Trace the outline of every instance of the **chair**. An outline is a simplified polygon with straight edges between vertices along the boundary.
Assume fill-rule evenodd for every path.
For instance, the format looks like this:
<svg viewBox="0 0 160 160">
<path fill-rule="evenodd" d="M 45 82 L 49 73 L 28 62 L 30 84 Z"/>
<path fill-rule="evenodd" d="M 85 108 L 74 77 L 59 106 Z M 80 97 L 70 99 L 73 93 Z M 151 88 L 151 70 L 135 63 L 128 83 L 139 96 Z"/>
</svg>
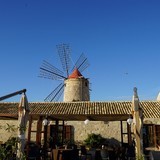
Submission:
<svg viewBox="0 0 160 160">
<path fill-rule="evenodd" d="M 87 150 L 85 146 L 81 146 L 80 149 L 81 153 L 80 157 L 81 157 L 81 160 L 82 160 L 82 159 L 87 160 L 88 157 L 89 159 L 92 160 L 92 154 L 88 153 L 87 154 Z"/>
<path fill-rule="evenodd" d="M 136 160 L 136 158 L 134 157 L 128 157 L 128 160 Z"/>
<path fill-rule="evenodd" d="M 72 150 L 70 149 L 58 149 L 57 158 L 57 160 L 72 160 Z"/>
<path fill-rule="evenodd" d="M 102 149 L 100 150 L 101 158 L 103 160 L 109 160 L 109 154 L 107 149 Z"/>
<path fill-rule="evenodd" d="M 35 144 L 30 144 L 29 149 L 28 158 L 26 159 L 31 160 L 35 160 L 39 158 L 40 160 L 41 155 L 39 147 Z"/>
<path fill-rule="evenodd" d="M 64 155 L 63 151 L 62 150 L 58 150 L 57 153 L 58 153 L 57 156 L 57 160 L 62 160 Z"/>
<path fill-rule="evenodd" d="M 136 159 L 135 152 L 135 148 L 132 144 L 131 146 L 129 146 L 127 150 L 127 154 L 128 160 L 135 160 Z"/>
<path fill-rule="evenodd" d="M 79 160 L 79 150 L 77 149 L 77 145 L 73 145 L 71 146 L 72 150 L 71 155 L 71 160 Z"/>
</svg>

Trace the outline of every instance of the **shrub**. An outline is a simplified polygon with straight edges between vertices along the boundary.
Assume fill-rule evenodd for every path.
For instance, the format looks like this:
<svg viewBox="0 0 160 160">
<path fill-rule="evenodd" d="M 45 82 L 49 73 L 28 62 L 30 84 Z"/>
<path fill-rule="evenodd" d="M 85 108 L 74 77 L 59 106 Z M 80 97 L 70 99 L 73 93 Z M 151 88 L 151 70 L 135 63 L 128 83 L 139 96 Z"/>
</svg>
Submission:
<svg viewBox="0 0 160 160">
<path fill-rule="evenodd" d="M 85 144 L 86 146 L 87 144 L 87 146 L 92 148 L 93 147 L 100 147 L 98 146 L 102 145 L 103 141 L 104 143 L 105 138 L 104 138 L 99 134 L 92 133 L 87 135 L 89 136 L 84 140 Z"/>
<path fill-rule="evenodd" d="M 15 154 L 17 147 L 17 138 L 16 137 L 12 137 L 10 138 L 9 138 L 5 144 L 5 145 L 0 147 L 0 159 L 6 160 L 10 159 L 14 159 L 12 158 L 16 155 Z"/>
</svg>

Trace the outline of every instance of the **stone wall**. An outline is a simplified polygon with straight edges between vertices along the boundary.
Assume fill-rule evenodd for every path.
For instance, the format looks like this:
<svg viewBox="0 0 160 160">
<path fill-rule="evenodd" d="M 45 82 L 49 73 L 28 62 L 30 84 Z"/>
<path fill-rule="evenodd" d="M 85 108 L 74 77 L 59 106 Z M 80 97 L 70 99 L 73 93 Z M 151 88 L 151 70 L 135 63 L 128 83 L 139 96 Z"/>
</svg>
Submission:
<svg viewBox="0 0 160 160">
<path fill-rule="evenodd" d="M 4 143 L 5 142 L 11 137 L 17 137 L 18 135 L 18 120 L 0 120 L 0 143 Z M 33 124 L 33 129 L 36 130 L 36 121 L 34 121 Z M 32 141 L 32 139 L 35 140 L 35 138 L 36 134 L 33 134 L 31 138 Z M 28 126 L 27 124 L 26 133 L 26 138 L 28 135 Z"/>
<path fill-rule="evenodd" d="M 88 134 L 94 133 L 96 134 L 100 134 L 105 138 L 113 139 L 111 138 L 113 138 L 121 142 L 121 129 L 120 122 L 118 121 L 110 122 L 94 121 L 89 121 L 89 122 L 86 126 L 83 121 L 78 121 L 80 122 L 74 121 L 67 121 L 67 125 L 69 125 L 73 126 L 74 130 L 74 140 L 76 141 L 83 142 L 83 140 L 87 138 Z"/>
<path fill-rule="evenodd" d="M 119 141 L 121 141 L 121 136 L 120 123 L 119 121 L 111 122 L 106 123 L 101 121 L 89 121 L 89 122 L 86 126 L 83 121 L 67 121 L 66 124 L 69 125 L 73 126 L 74 138 L 75 141 L 77 141 L 81 142 L 86 138 L 88 134 L 92 133 L 101 134 L 103 137 L 108 138 L 114 138 L 118 140 Z M 3 141 L 3 143 L 8 140 L 9 137 L 17 137 L 18 120 L 0 120 L 0 141 Z M 36 126 L 37 124 L 35 120 L 32 124 L 33 127 L 32 130 L 36 130 Z M 36 134 L 32 134 L 31 140 L 35 141 Z M 28 127 L 27 125 L 26 136 L 27 138 L 28 132 Z M 10 130 L 9 130 L 6 128 L 10 128 Z"/>
<path fill-rule="evenodd" d="M 18 121 L 16 120 L 0 120 L 0 139 L 1 143 L 3 143 L 7 141 L 10 137 L 17 137 L 17 130 L 18 126 L 16 125 L 18 125 Z"/>
</svg>

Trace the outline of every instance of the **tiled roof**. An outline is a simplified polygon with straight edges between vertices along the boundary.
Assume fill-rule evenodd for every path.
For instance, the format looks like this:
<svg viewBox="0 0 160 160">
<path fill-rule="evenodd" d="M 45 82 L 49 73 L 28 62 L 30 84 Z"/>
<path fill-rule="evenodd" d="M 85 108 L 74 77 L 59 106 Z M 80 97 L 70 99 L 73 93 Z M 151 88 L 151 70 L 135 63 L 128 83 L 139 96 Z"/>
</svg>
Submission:
<svg viewBox="0 0 160 160">
<path fill-rule="evenodd" d="M 68 78 L 70 79 L 71 78 L 77 78 L 82 77 L 82 75 L 77 68 L 71 73 L 71 76 L 70 74 Z"/>
<path fill-rule="evenodd" d="M 141 101 L 140 104 L 141 109 L 142 108 L 144 113 L 142 114 L 144 114 L 144 118 L 159 118 L 160 120 L 160 101 Z"/>
<path fill-rule="evenodd" d="M 113 102 L 31 102 L 29 103 L 30 111 L 30 115 L 32 115 L 36 120 L 39 115 L 44 115 L 45 117 L 46 113 L 50 118 L 54 119 L 73 120 L 84 120 L 88 117 L 91 120 L 107 121 L 126 120 L 131 112 L 132 101 L 127 101 L 117 102 L 111 101 Z M 141 101 L 140 104 L 144 112 L 144 118 L 160 118 L 160 102 L 156 101 Z M 19 103 L 5 102 L 1 102 L 0 105 L 0 117 L 13 117 L 17 118 L 18 112 L 18 107 Z"/>
</svg>

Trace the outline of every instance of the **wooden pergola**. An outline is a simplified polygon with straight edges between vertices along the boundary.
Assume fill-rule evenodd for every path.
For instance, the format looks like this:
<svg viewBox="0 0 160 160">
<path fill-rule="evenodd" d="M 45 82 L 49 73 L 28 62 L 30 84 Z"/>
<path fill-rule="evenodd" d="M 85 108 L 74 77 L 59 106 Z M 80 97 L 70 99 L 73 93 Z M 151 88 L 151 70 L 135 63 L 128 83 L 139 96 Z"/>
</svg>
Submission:
<svg viewBox="0 0 160 160">
<path fill-rule="evenodd" d="M 36 143 L 40 145 L 41 139 L 42 127 L 42 123 L 45 117 L 47 116 L 47 118 L 51 120 L 56 122 L 56 126 L 57 125 L 59 120 L 64 121 L 83 121 L 87 119 L 91 121 L 120 121 L 121 125 L 121 130 L 122 144 L 123 142 L 123 127 L 122 122 L 127 120 L 132 113 L 133 106 L 133 102 L 131 101 L 113 101 L 109 102 L 31 102 L 29 103 L 30 113 L 29 112 L 30 117 L 28 131 L 28 142 L 30 141 L 32 129 L 31 130 L 32 123 L 35 119 L 37 122 L 36 139 Z M 152 120 L 155 119 L 159 120 L 160 118 L 160 101 L 142 101 L 138 103 L 139 107 L 143 110 L 143 114 L 144 120 L 149 120 L 152 124 Z M 19 103 L 15 102 L 1 102 L 0 105 L 0 119 L 18 119 L 18 107 Z M 131 129 L 129 125 L 127 127 L 128 143 L 131 143 Z M 155 146 L 156 144 L 156 139 L 155 141 Z"/>
<path fill-rule="evenodd" d="M 30 113 L 30 119 L 35 120 L 42 121 L 46 116 L 47 115 L 50 120 L 54 120 L 73 121 L 83 121 L 88 118 L 92 121 L 126 121 L 131 113 L 132 107 L 132 102 L 130 101 L 122 101 L 120 102 L 114 101 L 110 102 L 31 102 L 29 103 Z M 141 101 L 143 102 L 139 102 L 140 106 L 143 110 L 144 119 L 159 119 L 160 117 L 160 112 L 159 114 L 160 106 L 160 102 L 158 101 Z M 19 103 L 15 102 L 1 102 L 0 105 L 0 118 L 3 119 L 18 119 L 18 107 Z M 36 123 L 39 124 L 40 126 L 40 123 Z"/>
</svg>

